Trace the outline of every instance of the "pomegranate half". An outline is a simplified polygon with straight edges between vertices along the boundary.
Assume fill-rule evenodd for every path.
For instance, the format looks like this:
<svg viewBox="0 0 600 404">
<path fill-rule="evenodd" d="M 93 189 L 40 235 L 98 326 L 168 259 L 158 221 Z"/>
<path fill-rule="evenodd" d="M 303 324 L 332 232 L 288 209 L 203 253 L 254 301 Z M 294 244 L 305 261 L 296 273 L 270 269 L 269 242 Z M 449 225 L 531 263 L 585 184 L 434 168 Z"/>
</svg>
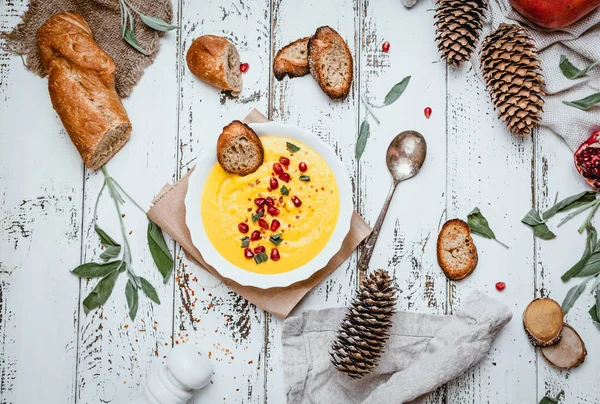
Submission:
<svg viewBox="0 0 600 404">
<path fill-rule="evenodd" d="M 574 154 L 574 159 L 575 165 L 578 171 L 593 188 L 600 189 L 600 131 L 596 132 L 582 144 L 580 146 Z"/>
</svg>

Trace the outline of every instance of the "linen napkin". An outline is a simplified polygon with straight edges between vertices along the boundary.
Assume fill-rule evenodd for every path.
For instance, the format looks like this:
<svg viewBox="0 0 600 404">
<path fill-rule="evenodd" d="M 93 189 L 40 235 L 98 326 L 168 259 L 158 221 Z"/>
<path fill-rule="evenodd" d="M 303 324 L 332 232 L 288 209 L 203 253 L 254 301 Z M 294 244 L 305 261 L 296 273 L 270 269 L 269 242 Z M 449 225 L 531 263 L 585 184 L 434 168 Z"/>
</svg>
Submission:
<svg viewBox="0 0 600 404">
<path fill-rule="evenodd" d="M 236 292 L 260 308 L 280 318 L 286 318 L 292 310 L 306 294 L 341 265 L 370 233 L 372 228 L 355 212 L 353 214 L 350 231 L 343 242 L 341 249 L 329 262 L 325 267 L 308 279 L 284 288 L 261 289 L 253 287 L 243 286 L 221 276 L 216 269 L 208 265 L 203 259 L 197 248 L 193 245 L 190 234 L 185 222 L 185 207 L 184 200 L 187 190 L 190 171 L 187 175 L 174 185 L 165 185 L 158 194 L 153 202 L 153 206 L 148 212 L 148 216 L 184 248 L 188 257 L 207 270 Z M 254 108 L 243 121 L 247 123 L 256 123 L 269 121 Z"/>
<path fill-rule="evenodd" d="M 455 316 L 432 315 L 409 312 L 399 312 L 394 315 L 391 335 L 379 366 L 362 379 L 353 379 L 335 369 L 328 353 L 339 326 L 346 312 L 345 307 L 305 312 L 298 316 L 285 319 L 282 339 L 284 374 L 288 404 L 360 404 L 398 404 L 412 401 L 434 390 L 438 387 L 458 377 L 485 357 L 498 333 L 513 317 L 508 307 L 478 291 L 474 291 L 465 300 Z"/>
<path fill-rule="evenodd" d="M 596 130 L 600 129 L 600 107 L 595 107 L 586 112 L 563 104 L 562 101 L 576 101 L 600 91 L 600 67 L 593 68 L 586 77 L 575 80 L 570 80 L 564 77 L 559 67 L 561 54 L 567 56 L 572 63 L 581 69 L 600 59 L 600 7 L 576 23 L 558 30 L 547 30 L 529 23 L 511 7 L 509 0 L 490 0 L 488 13 L 481 36 L 481 40 L 502 23 L 520 23 L 528 27 L 537 46 L 546 83 L 546 93 L 544 111 L 540 125 L 544 129 L 550 130 L 563 138 L 573 152 Z M 481 80 L 478 49 L 471 60 Z"/>
</svg>

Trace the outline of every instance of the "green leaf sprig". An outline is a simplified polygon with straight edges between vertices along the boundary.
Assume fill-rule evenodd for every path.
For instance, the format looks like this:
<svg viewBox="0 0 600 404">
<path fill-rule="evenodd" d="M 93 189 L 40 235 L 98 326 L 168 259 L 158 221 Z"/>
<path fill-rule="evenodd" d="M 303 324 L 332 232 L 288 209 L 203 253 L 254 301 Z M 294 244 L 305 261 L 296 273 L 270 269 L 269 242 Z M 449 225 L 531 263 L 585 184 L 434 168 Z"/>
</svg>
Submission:
<svg viewBox="0 0 600 404">
<path fill-rule="evenodd" d="M 158 31 L 165 32 L 179 28 L 178 26 L 172 25 L 158 18 L 145 15 L 132 6 L 130 3 L 125 0 L 119 0 L 121 24 L 121 34 L 124 40 L 131 46 L 139 52 L 147 56 L 151 55 L 138 41 L 135 35 L 135 27 L 133 14 L 131 12 L 132 9 L 140 18 L 144 24 L 153 29 Z"/>
<path fill-rule="evenodd" d="M 573 101 L 563 101 L 563 104 L 585 111 L 589 110 L 596 105 L 600 103 L 600 91 L 589 96 L 579 100 Z"/>
<path fill-rule="evenodd" d="M 579 69 L 573 65 L 565 55 L 561 55 L 559 66 L 562 72 L 565 77 L 571 80 L 577 79 L 583 77 L 591 70 L 595 67 L 600 64 L 600 60 L 595 62 L 583 69 Z"/>
<path fill-rule="evenodd" d="M 556 397 L 554 398 L 547 396 L 546 396 L 538 403 L 541 404 L 558 404 L 564 396 L 564 391 L 560 391 Z"/>
<path fill-rule="evenodd" d="M 370 137 L 370 126 L 367 120 L 370 114 L 379 126 L 380 121 L 374 113 L 373 108 L 383 108 L 392 104 L 399 99 L 406 89 L 412 76 L 408 76 L 393 86 L 385 96 L 383 104 L 379 105 L 374 104 L 361 94 L 361 100 L 367 110 L 367 114 L 360 127 L 355 149 L 355 155 L 358 161 L 361 158 L 366 146 L 368 138 Z"/>
<path fill-rule="evenodd" d="M 477 234 L 485 238 L 494 240 L 507 249 L 510 249 L 507 245 L 497 239 L 494 233 L 490 227 L 488 221 L 482 214 L 479 208 L 476 207 L 468 214 L 467 219 L 467 223 L 472 233 Z"/>
<path fill-rule="evenodd" d="M 108 173 L 105 167 L 102 167 L 104 182 L 96 200 L 94 211 L 94 228 L 105 250 L 99 257 L 105 262 L 101 263 L 91 262 L 80 265 L 71 272 L 79 278 L 100 278 L 100 280 L 92 291 L 83 301 L 83 307 L 86 314 L 107 302 L 112 293 L 119 275 L 126 272 L 129 279 L 125 289 L 126 298 L 128 305 L 130 318 L 134 322 L 138 308 L 138 290 L 141 289 L 153 302 L 160 304 L 159 298 L 154 287 L 146 279 L 136 275 L 133 269 L 131 252 L 120 207 L 125 201 L 121 193 L 146 215 L 145 210 L 131 198 L 119 184 Z M 159 226 L 148 217 L 149 222 L 147 236 L 150 251 L 154 261 L 165 282 L 169 279 L 173 267 L 174 261 Z M 123 242 L 123 247 L 118 243 L 102 229 L 97 225 L 97 211 L 100 198 L 105 188 L 108 188 L 109 194 L 113 200 L 119 219 Z"/>
<path fill-rule="evenodd" d="M 562 281 L 566 282 L 573 278 L 585 278 L 580 284 L 573 287 L 568 291 L 562 304 L 563 311 L 566 315 L 585 290 L 588 282 L 595 278 L 592 288 L 596 293 L 597 304 L 589 312 L 595 322 L 594 314 L 600 316 L 600 312 L 596 309 L 600 306 L 600 240 L 596 228 L 592 225 L 592 220 L 600 207 L 600 200 L 598 192 L 588 191 L 583 191 L 559 201 L 542 214 L 533 208 L 521 221 L 532 229 L 536 237 L 548 240 L 556 237 L 547 226 L 546 222 L 556 214 L 571 211 L 559 222 L 558 227 L 584 212 L 589 211 L 584 221 L 577 231 L 580 233 L 587 232 L 585 248 L 582 257 L 569 269 L 561 276 Z"/>
</svg>

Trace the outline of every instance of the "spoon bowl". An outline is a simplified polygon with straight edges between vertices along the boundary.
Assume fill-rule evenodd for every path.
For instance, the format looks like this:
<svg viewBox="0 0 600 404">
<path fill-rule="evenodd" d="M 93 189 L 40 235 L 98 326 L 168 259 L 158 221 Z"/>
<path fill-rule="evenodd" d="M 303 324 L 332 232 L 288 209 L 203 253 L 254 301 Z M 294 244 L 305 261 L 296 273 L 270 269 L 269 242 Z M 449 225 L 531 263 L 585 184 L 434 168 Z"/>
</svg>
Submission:
<svg viewBox="0 0 600 404">
<path fill-rule="evenodd" d="M 390 172 L 395 183 L 398 183 L 414 176 L 419 172 L 426 158 L 427 148 L 426 142 L 423 136 L 419 133 L 415 131 L 404 131 L 396 136 L 389 145 L 386 156 L 387 167 Z"/>
</svg>

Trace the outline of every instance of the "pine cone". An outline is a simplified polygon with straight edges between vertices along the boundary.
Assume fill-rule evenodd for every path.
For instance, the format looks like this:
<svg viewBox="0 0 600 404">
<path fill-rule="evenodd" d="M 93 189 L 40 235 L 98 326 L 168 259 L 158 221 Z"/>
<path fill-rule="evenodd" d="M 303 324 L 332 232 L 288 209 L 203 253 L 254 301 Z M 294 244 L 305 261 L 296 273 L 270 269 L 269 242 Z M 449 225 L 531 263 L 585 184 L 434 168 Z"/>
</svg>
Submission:
<svg viewBox="0 0 600 404">
<path fill-rule="evenodd" d="M 484 13 L 487 8 L 487 4 L 486 0 L 440 0 L 436 2 L 435 10 L 436 39 L 440 52 L 449 65 L 459 65 L 470 58 L 475 48 L 475 45 L 479 38 Z"/>
<path fill-rule="evenodd" d="M 529 135 L 541 120 L 545 94 L 543 90 L 544 81 L 535 45 L 532 38 L 526 30 L 517 25 L 511 24 L 501 24 L 496 31 L 487 36 L 483 43 L 480 56 L 481 60 L 481 67 L 486 85 L 498 117 L 506 123 L 508 129 L 515 135 Z"/>
<path fill-rule="evenodd" d="M 330 352 L 332 362 L 336 369 L 354 378 L 361 378 L 377 366 L 389 336 L 389 331 L 392 325 L 392 316 L 395 312 L 396 290 L 387 271 L 380 269 L 372 274 L 365 280 L 347 313 L 341 325 Z"/>
</svg>

